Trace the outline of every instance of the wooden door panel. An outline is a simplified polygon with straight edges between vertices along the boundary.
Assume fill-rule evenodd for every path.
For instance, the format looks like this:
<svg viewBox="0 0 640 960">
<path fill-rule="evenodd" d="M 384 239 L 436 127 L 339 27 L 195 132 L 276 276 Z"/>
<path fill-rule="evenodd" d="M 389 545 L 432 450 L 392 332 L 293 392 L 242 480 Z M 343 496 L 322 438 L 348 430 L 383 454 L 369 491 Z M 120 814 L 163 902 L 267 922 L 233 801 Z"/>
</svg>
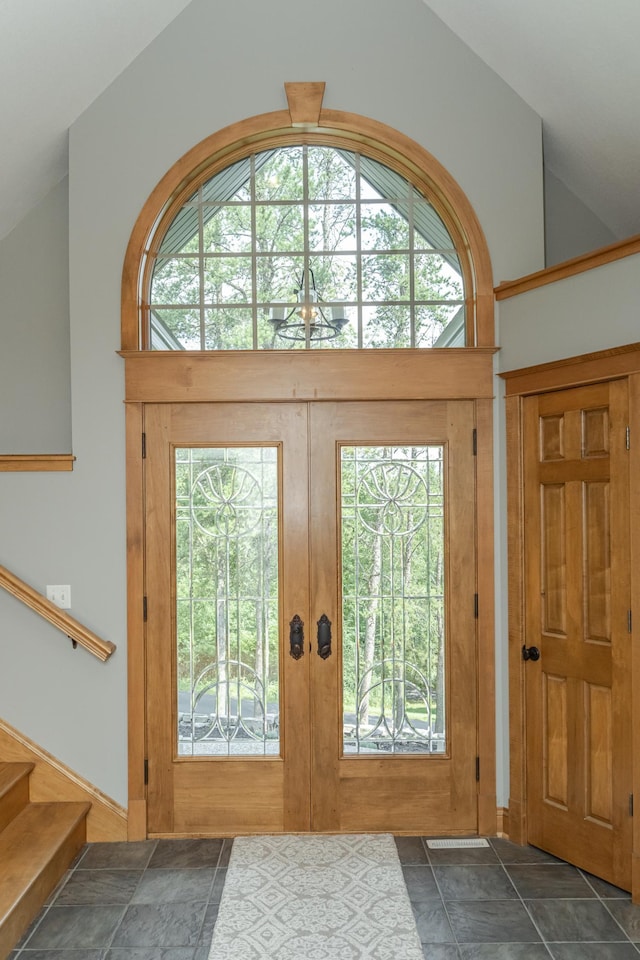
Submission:
<svg viewBox="0 0 640 960">
<path fill-rule="evenodd" d="M 203 834 L 308 830 L 309 826 L 309 656 L 294 660 L 288 653 L 289 623 L 296 614 L 308 625 L 308 524 L 307 503 L 308 459 L 305 405 L 290 404 L 187 404 L 183 405 L 148 405 L 145 410 L 146 448 L 146 546 L 147 640 L 147 725 L 149 768 L 148 805 L 148 830 L 150 834 Z M 177 460 L 181 450 L 219 449 L 269 449 L 277 453 L 278 492 L 278 613 L 280 710 L 278 716 L 279 756 L 226 756 L 182 755 L 178 741 L 178 693 L 176 673 L 177 597 L 176 551 Z M 231 489 L 221 491 L 222 515 L 232 525 L 234 513 L 245 508 L 245 487 L 239 488 L 234 502 Z M 192 617 L 197 620 L 200 589 L 195 583 Z M 236 621 L 247 608 L 238 596 Z M 258 569 L 252 575 L 257 585 L 262 575 Z M 243 715 L 238 691 L 238 719 Z M 211 659 L 215 661 L 216 651 L 212 641 Z"/>
<path fill-rule="evenodd" d="M 540 648 L 540 660 L 526 663 L 527 808 L 529 841 L 624 888 L 630 885 L 630 822 L 628 800 L 631 790 L 630 721 L 630 646 L 627 617 L 630 603 L 628 508 L 628 455 L 626 450 L 627 388 L 622 380 L 528 398 L 524 405 L 524 492 L 526 527 L 526 645 Z"/>
<path fill-rule="evenodd" d="M 557 676 L 545 671 L 543 679 L 543 730 L 542 734 L 544 746 L 544 797 L 546 801 L 559 805 L 566 809 L 568 807 L 569 763 L 568 696 L 568 685 L 566 677 Z"/>
<path fill-rule="evenodd" d="M 585 812 L 587 817 L 595 819 L 609 825 L 613 825 L 613 792 L 612 783 L 613 761 L 613 737 L 612 692 L 611 687 L 597 684 L 584 683 L 585 709 L 586 798 L 585 803 Z"/>
<path fill-rule="evenodd" d="M 146 450 L 147 721 L 149 769 L 148 830 L 151 835 L 198 835 L 308 831 L 354 832 L 366 829 L 418 833 L 474 833 L 477 828 L 477 684 L 475 594 L 475 463 L 473 451 L 474 402 L 397 401 L 389 402 L 210 404 L 148 405 L 145 410 Z M 366 446 L 415 447 L 426 460 L 425 472 L 436 471 L 442 488 L 442 556 L 424 565 L 444 578 L 444 636 L 445 680 L 438 694 L 446 717 L 446 737 L 425 725 L 439 752 L 427 755 L 407 749 L 391 757 L 370 748 L 366 755 L 345 754 L 341 663 L 347 638 L 343 637 L 342 578 L 339 511 L 340 450 Z M 215 486 L 208 464 L 217 449 L 226 457 L 238 449 L 277 449 L 279 488 L 279 717 L 280 750 L 277 756 L 185 754 L 179 729 L 179 682 L 176 647 L 180 635 L 180 606 L 188 597 L 196 621 L 198 602 L 214 603 L 197 582 L 185 590 L 179 571 L 184 544 L 175 530 L 184 517 L 181 470 L 196 478 L 194 487 L 206 494 Z M 304 621 L 304 654 L 298 661 L 289 656 L 289 624 L 296 613 Z M 333 653 L 326 661 L 317 654 L 317 623 L 324 614 L 331 621 Z M 228 490 L 220 500 L 228 520 L 234 506 Z M 398 518 L 399 505 L 393 497 L 388 498 L 392 527 Z M 188 511 L 205 510 L 190 493 Z M 215 584 L 222 576 L 215 565 L 207 577 Z M 440 451 L 437 466 L 425 452 Z M 242 704 L 238 693 L 237 718 L 242 719 Z M 401 564 L 403 573 L 409 570 L 409 559 Z M 421 715 L 414 704 L 412 720 Z M 412 477 L 411 464 L 402 467 Z"/>
<path fill-rule="evenodd" d="M 335 627 L 335 655 L 325 661 L 312 657 L 312 820 L 316 829 L 347 831 L 365 828 L 418 833 L 449 832 L 474 832 L 477 828 L 477 784 L 475 779 L 476 735 L 476 664 L 474 608 L 475 570 L 473 545 L 475 541 L 475 495 L 473 447 L 474 404 L 414 401 L 393 403 L 327 403 L 311 405 L 311 473 L 313 489 L 327 491 L 327 501 L 312 495 L 311 518 L 313 621 L 325 612 Z M 342 675 L 347 647 L 354 639 L 342 633 L 339 588 L 341 576 L 341 522 L 335 505 L 340 502 L 340 450 L 344 447 L 378 445 L 391 448 L 401 445 L 443 444 L 446 450 L 446 546 L 447 738 L 446 755 L 381 756 L 347 754 L 343 748 Z"/>
</svg>

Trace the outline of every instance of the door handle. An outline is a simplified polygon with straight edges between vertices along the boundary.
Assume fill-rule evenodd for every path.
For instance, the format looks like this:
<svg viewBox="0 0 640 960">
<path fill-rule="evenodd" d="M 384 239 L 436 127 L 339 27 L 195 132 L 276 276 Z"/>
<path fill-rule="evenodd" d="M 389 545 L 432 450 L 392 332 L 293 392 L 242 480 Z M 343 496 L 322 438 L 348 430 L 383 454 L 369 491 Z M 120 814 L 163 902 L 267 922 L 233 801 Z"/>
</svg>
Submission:
<svg viewBox="0 0 640 960">
<path fill-rule="evenodd" d="M 304 655 L 304 633 L 303 629 L 304 625 L 300 617 L 296 614 L 290 622 L 290 656 L 298 660 Z"/>
<path fill-rule="evenodd" d="M 534 662 L 540 660 L 540 652 L 538 648 L 534 646 L 528 647 L 525 645 L 523 645 L 522 650 L 522 658 L 526 661 L 530 660 Z"/>
<path fill-rule="evenodd" d="M 317 634 L 318 647 L 317 652 L 322 659 L 327 659 L 331 654 L 331 622 L 324 613 L 317 622 L 318 629 Z"/>
</svg>

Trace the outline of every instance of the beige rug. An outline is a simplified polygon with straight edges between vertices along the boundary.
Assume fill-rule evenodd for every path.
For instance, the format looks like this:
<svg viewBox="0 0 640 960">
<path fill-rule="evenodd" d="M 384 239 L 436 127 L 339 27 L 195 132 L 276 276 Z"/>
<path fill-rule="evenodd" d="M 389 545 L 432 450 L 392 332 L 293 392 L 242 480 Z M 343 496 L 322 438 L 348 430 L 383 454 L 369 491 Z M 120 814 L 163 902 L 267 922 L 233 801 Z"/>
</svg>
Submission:
<svg viewBox="0 0 640 960">
<path fill-rule="evenodd" d="M 393 838 L 388 835 L 316 836 L 237 837 L 234 844 L 208 960 L 423 960 L 423 954 Z"/>
</svg>

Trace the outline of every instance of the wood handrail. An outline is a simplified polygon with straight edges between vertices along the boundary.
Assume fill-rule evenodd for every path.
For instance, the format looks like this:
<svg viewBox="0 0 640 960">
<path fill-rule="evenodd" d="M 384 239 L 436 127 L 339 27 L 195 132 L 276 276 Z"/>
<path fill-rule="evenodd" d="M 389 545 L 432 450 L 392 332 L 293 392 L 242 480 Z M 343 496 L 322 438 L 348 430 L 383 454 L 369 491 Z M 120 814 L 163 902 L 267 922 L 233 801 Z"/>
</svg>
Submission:
<svg viewBox="0 0 640 960">
<path fill-rule="evenodd" d="M 0 585 L 15 597 L 33 610 L 61 631 L 73 641 L 79 643 L 91 653 L 104 662 L 114 653 L 116 646 L 112 642 L 103 640 L 55 604 L 50 601 L 4 567 L 0 565 Z"/>
</svg>

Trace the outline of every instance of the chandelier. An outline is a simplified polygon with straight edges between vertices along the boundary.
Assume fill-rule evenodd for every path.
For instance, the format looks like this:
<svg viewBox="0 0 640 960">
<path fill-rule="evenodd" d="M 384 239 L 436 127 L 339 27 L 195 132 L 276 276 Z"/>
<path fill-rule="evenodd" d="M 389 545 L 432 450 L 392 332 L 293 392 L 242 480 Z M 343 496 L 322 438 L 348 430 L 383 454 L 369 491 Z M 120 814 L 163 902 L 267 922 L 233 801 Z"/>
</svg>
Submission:
<svg viewBox="0 0 640 960">
<path fill-rule="evenodd" d="M 299 285 L 293 291 L 296 296 L 296 304 L 290 309 L 284 306 L 271 306 L 268 320 L 273 326 L 275 334 L 283 339 L 303 342 L 312 341 L 329 340 L 339 336 L 343 328 L 350 320 L 346 317 L 333 315 L 338 308 L 325 305 L 317 290 L 313 270 L 309 268 L 301 274 Z M 309 275 L 305 284 L 305 274 Z"/>
</svg>

